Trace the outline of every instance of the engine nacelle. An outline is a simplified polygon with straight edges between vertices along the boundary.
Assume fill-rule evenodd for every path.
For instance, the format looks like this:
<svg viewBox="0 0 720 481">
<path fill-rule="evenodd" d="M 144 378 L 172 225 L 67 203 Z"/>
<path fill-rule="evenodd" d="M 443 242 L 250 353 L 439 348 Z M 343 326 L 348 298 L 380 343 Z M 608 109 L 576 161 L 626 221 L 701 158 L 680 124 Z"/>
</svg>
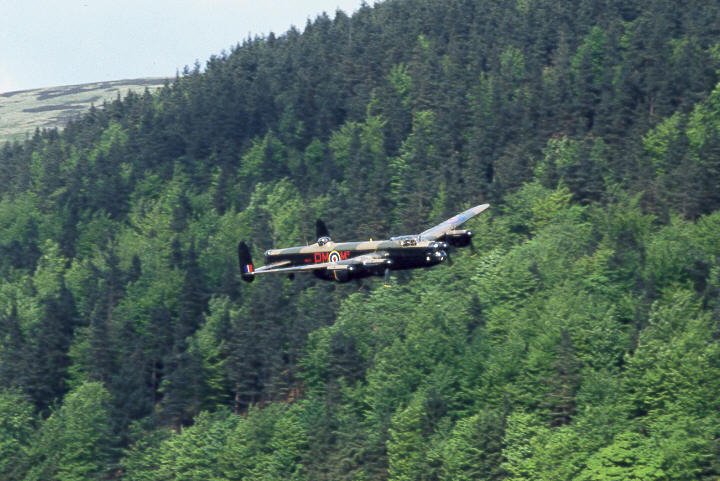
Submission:
<svg viewBox="0 0 720 481">
<path fill-rule="evenodd" d="M 453 230 L 446 233 L 445 237 L 445 241 L 452 246 L 457 247 L 465 247 L 470 245 L 472 239 L 473 233 L 468 230 Z"/>
<path fill-rule="evenodd" d="M 347 269 L 343 269 L 339 270 L 333 270 L 328 272 L 336 282 L 343 283 L 350 281 L 352 278 L 352 272 Z"/>
<path fill-rule="evenodd" d="M 355 266 L 349 266 L 346 268 L 317 270 L 313 272 L 319 279 L 330 280 L 340 283 L 344 283 L 354 279 L 366 277 L 370 274 L 366 271 Z"/>
</svg>

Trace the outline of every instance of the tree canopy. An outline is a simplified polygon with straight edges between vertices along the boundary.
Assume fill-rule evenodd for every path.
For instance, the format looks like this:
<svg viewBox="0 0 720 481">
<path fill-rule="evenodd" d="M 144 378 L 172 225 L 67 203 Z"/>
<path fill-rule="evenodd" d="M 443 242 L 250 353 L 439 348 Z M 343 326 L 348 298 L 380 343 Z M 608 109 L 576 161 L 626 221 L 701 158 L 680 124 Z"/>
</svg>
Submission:
<svg viewBox="0 0 720 481">
<path fill-rule="evenodd" d="M 720 6 L 711 2 L 609 1 L 387 0 L 349 15 L 321 16 L 283 34 L 253 38 L 184 72 L 156 93 L 133 94 L 91 110 L 60 131 L 48 130 L 0 147 L 0 476 L 8 480 L 385 480 L 711 480 L 720 476 L 720 46 Z M 294 280 L 270 276 L 240 287 L 234 248 L 240 239 L 250 240 L 257 257 L 265 248 L 313 242 L 315 218 L 325 219 L 335 239 L 355 240 L 418 232 L 470 206 L 487 201 L 493 208 L 470 223 L 479 251 L 456 253 L 453 264 L 396 276 L 389 289 L 373 283 L 339 285 L 300 275 Z"/>
</svg>

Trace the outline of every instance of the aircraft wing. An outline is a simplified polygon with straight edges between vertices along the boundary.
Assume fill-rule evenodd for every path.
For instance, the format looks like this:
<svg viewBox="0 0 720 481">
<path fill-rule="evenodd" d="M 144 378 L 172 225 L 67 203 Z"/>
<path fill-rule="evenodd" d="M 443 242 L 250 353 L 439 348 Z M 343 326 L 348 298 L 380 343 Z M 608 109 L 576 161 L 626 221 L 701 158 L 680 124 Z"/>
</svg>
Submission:
<svg viewBox="0 0 720 481">
<path fill-rule="evenodd" d="M 253 275 L 273 273 L 284 273 L 305 272 L 322 269 L 335 270 L 346 269 L 351 266 L 368 266 L 382 264 L 387 260 L 383 257 L 383 252 L 374 252 L 337 262 L 329 262 L 303 265 L 287 267 L 279 267 L 273 264 L 261 267 L 254 270 Z"/>
<path fill-rule="evenodd" d="M 251 273 L 254 275 L 266 274 L 273 273 L 284 273 L 303 272 L 315 270 L 328 268 L 328 266 L 338 264 L 336 263 L 316 263 L 318 264 L 298 265 L 300 266 L 282 267 L 264 266 L 256 269 Z"/>
<path fill-rule="evenodd" d="M 419 234 L 420 240 L 426 240 L 430 241 L 438 239 L 448 232 L 453 230 L 472 218 L 476 216 L 488 208 L 491 204 L 483 204 L 471 208 L 463 212 L 458 214 L 447 220 Z"/>
</svg>

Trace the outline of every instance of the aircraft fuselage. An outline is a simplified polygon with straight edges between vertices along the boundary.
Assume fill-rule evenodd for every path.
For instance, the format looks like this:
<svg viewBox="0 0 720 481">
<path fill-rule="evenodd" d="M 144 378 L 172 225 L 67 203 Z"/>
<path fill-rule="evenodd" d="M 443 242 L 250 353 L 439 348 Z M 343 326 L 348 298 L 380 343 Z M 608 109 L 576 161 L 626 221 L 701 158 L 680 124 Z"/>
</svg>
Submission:
<svg viewBox="0 0 720 481">
<path fill-rule="evenodd" d="M 409 269 L 436 265 L 446 260 L 447 256 L 444 250 L 447 246 L 443 243 L 405 238 L 398 240 L 389 240 L 350 242 L 342 242 L 338 243 L 330 241 L 322 245 L 317 244 L 279 249 L 272 249 L 265 252 L 265 263 L 287 266 L 298 266 L 327 263 L 335 263 L 377 252 L 383 254 L 378 258 L 372 258 L 366 263 L 347 265 L 339 264 L 333 268 L 313 271 L 316 276 L 323 279 L 340 281 L 377 275 L 383 275 L 386 269 L 395 270 Z"/>
</svg>

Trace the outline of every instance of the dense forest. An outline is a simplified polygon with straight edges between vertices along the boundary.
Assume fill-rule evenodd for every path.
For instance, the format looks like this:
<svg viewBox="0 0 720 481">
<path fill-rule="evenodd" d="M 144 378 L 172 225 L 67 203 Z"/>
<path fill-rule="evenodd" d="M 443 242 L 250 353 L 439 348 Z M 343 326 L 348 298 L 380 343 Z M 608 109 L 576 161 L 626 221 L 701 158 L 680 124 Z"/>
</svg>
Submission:
<svg viewBox="0 0 720 481">
<path fill-rule="evenodd" d="M 720 2 L 657 0 L 387 0 L 352 14 L 321 15 L 299 29 L 252 39 L 184 71 L 157 93 L 132 94 L 94 109 L 61 130 L 38 131 L 26 141 L 0 145 L 0 479 L 8 481 L 161 480 L 451 481 L 480 480 L 717 480 L 720 469 Z M 478 252 L 456 252 L 453 264 L 396 276 L 387 289 L 376 279 L 344 284 L 269 276 L 241 286 L 235 256 L 238 240 L 249 239 L 258 259 L 265 248 L 314 242 L 314 219 L 325 218 L 335 239 L 354 240 L 418 232 L 467 207 L 490 202 L 491 209 L 470 223 Z"/>
</svg>

